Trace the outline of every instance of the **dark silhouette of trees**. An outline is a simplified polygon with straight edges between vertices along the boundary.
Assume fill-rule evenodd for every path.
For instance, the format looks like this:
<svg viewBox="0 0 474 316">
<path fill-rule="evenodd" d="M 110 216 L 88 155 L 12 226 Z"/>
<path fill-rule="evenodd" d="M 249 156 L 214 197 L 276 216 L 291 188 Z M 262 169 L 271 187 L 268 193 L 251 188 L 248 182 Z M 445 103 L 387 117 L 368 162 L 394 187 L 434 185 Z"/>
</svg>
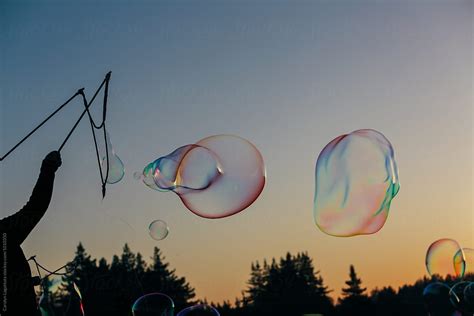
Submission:
<svg viewBox="0 0 474 316">
<path fill-rule="evenodd" d="M 211 305 L 217 308 L 222 316 L 301 316 L 305 314 L 321 314 L 325 316 L 350 316 L 354 315 L 373 316 L 427 316 L 426 297 L 422 296 L 424 290 L 430 283 L 439 282 L 451 286 L 460 281 L 459 278 L 424 277 L 411 284 L 407 284 L 395 289 L 391 287 L 374 288 L 369 295 L 354 267 L 350 266 L 349 275 L 336 306 L 328 295 L 330 293 L 319 271 L 315 270 L 312 259 L 304 252 L 293 255 L 289 253 L 278 260 L 251 263 L 247 287 L 233 304 L 229 301 Z M 175 314 L 185 307 L 198 303 L 208 304 L 207 299 L 194 301 L 194 290 L 184 278 L 177 276 L 175 270 L 171 269 L 158 247 L 153 248 L 153 254 L 148 262 L 140 253 L 134 253 L 126 243 L 120 255 L 114 255 L 110 264 L 104 258 L 94 259 L 88 254 L 82 244 L 78 244 L 74 257 L 67 267 L 70 272 L 62 278 L 62 285 L 58 292 L 52 293 L 46 289 L 52 284 L 47 280 L 43 283 L 46 290 L 46 297 L 43 297 L 43 305 L 54 312 L 54 316 L 81 316 L 80 305 L 81 301 L 74 289 L 75 283 L 81 291 L 85 315 L 90 316 L 101 315 L 130 316 L 132 305 L 136 299 L 145 294 L 159 292 L 169 295 L 175 302 Z M 444 310 L 437 307 L 439 302 L 435 296 L 430 308 L 431 316 L 443 315 Z M 473 275 L 466 275 L 464 281 L 474 281 Z M 468 316 L 473 314 L 465 313 L 456 315 Z"/>
<path fill-rule="evenodd" d="M 370 315 L 372 312 L 372 305 L 366 292 L 367 289 L 361 287 L 362 282 L 360 278 L 358 278 L 355 269 L 353 265 L 350 265 L 350 269 L 349 278 L 345 283 L 347 287 L 342 289 L 342 298 L 339 299 L 338 310 L 338 314 L 343 315 Z"/>
<path fill-rule="evenodd" d="M 250 278 L 248 282 L 248 288 L 244 295 L 240 304 L 245 313 L 251 315 L 301 315 L 305 313 L 320 313 L 326 315 L 330 315 L 333 310 L 332 302 L 328 295 L 328 289 L 324 284 L 323 280 L 318 271 L 314 271 L 312 260 L 306 253 L 298 253 L 295 257 L 288 252 L 285 257 L 281 258 L 278 263 L 273 259 L 270 265 L 264 262 L 262 267 L 258 262 L 252 264 Z"/>
<path fill-rule="evenodd" d="M 396 290 L 391 287 L 384 287 L 381 289 L 376 288 L 376 289 L 372 290 L 370 297 L 372 306 L 374 307 L 373 312 L 375 316 L 393 316 L 400 315 L 399 309 L 398 309 L 400 305 L 399 298 L 397 295 Z"/>
<path fill-rule="evenodd" d="M 73 285 L 75 283 L 81 291 L 85 314 L 90 316 L 101 315 L 127 316 L 131 315 L 131 307 L 136 299 L 147 293 L 158 292 L 165 293 L 173 298 L 177 310 L 189 305 L 191 299 L 195 296 L 194 291 L 184 277 L 179 277 L 175 274 L 175 270 L 170 270 L 159 249 L 155 247 L 151 263 L 149 267 L 140 253 L 134 254 L 128 245 L 124 245 L 122 254 L 113 256 L 110 266 L 105 259 L 101 258 L 98 263 L 87 254 L 83 245 L 79 244 L 76 250 L 75 256 L 69 265 L 69 269 L 73 272 L 63 277 L 63 285 L 60 290 L 61 296 L 59 303 L 62 307 L 62 313 L 55 313 L 59 315 L 78 315 L 80 302 Z"/>
<path fill-rule="evenodd" d="M 350 265 L 350 279 L 344 283 L 348 286 L 347 287 L 342 289 L 342 292 L 343 300 L 346 299 L 353 297 L 359 297 L 366 296 L 366 293 L 365 295 L 367 289 L 361 287 L 362 281 L 358 278 L 353 265 Z"/>
</svg>

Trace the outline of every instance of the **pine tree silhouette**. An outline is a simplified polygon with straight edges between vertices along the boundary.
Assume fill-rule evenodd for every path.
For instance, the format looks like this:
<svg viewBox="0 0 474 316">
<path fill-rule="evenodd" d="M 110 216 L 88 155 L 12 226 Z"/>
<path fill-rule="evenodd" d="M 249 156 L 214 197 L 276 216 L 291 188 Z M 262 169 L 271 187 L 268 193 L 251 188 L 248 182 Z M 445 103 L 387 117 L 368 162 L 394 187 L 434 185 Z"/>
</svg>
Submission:
<svg viewBox="0 0 474 316">
<path fill-rule="evenodd" d="M 269 266 L 265 261 L 262 269 L 258 262 L 251 265 L 251 274 L 248 284 L 248 288 L 241 302 L 243 310 L 245 310 L 244 315 L 301 315 L 304 313 L 322 313 L 325 315 L 330 315 L 333 309 L 331 301 L 327 294 L 329 293 L 319 272 L 314 270 L 313 264 L 311 258 L 305 253 L 298 253 L 295 257 L 288 252 L 285 257 L 281 258 L 278 263 L 274 258 Z"/>
<path fill-rule="evenodd" d="M 366 296 L 365 292 L 366 292 L 367 289 L 361 287 L 362 282 L 360 278 L 358 278 L 353 265 L 350 265 L 350 271 L 349 275 L 350 279 L 344 283 L 348 286 L 347 287 L 342 289 L 342 296 L 345 298 L 349 297 L 353 297 Z"/>
<path fill-rule="evenodd" d="M 349 279 L 345 283 L 347 287 L 342 289 L 342 298 L 340 298 L 337 310 L 339 315 L 349 316 L 366 315 L 372 315 L 373 309 L 370 301 L 366 292 L 367 289 L 361 287 L 362 282 L 360 278 L 357 277 L 357 274 L 353 265 L 350 265 Z"/>
<path fill-rule="evenodd" d="M 189 285 L 184 277 L 178 277 L 173 270 L 169 269 L 169 264 L 164 262 L 159 249 L 155 247 L 151 265 L 147 264 L 140 253 L 133 253 L 128 244 L 124 245 L 121 256 L 114 255 L 110 267 L 103 257 L 98 262 L 89 256 L 80 242 L 77 248 L 74 258 L 69 265 L 73 272 L 63 277 L 63 284 L 61 288 L 61 295 L 62 315 L 80 315 L 74 312 L 80 310 L 75 307 L 79 303 L 74 290 L 73 283 L 77 284 L 82 293 L 85 315 L 92 316 L 112 315 L 117 316 L 129 316 L 132 304 L 142 295 L 154 292 L 164 293 L 173 298 L 177 310 L 192 303 L 190 301 L 194 296 L 194 289 Z"/>
<path fill-rule="evenodd" d="M 346 316 L 400 316 L 414 316 L 427 315 L 428 310 L 433 316 L 446 315 L 445 311 L 439 308 L 438 299 L 430 306 L 422 292 L 432 282 L 441 282 L 450 287 L 460 280 L 451 277 L 441 278 L 437 276 L 419 279 L 415 283 L 403 285 L 396 290 L 390 287 L 375 289 L 368 295 L 361 279 L 357 274 L 354 266 L 350 265 L 349 276 L 335 310 L 320 272 L 315 270 L 312 259 L 305 252 L 294 255 L 288 253 L 278 260 L 272 259 L 270 263 L 266 261 L 252 263 L 246 290 L 242 292 L 242 297 L 236 299 L 233 307 L 228 300 L 220 304 L 210 304 L 217 307 L 222 316 L 301 316 L 305 314 L 316 314 Z M 140 253 L 134 253 L 126 243 L 120 256 L 114 255 L 110 264 L 103 258 L 95 260 L 87 252 L 80 242 L 68 267 L 70 273 L 62 278 L 62 285 L 57 293 L 48 293 L 53 299 L 55 316 L 80 316 L 79 300 L 72 284 L 76 283 L 82 293 L 85 315 L 90 316 L 108 315 L 121 316 L 130 316 L 131 306 L 136 299 L 146 293 L 159 292 L 166 294 L 173 298 L 177 311 L 194 304 L 194 290 L 184 277 L 179 277 L 166 261 L 159 249 L 155 247 L 150 261 L 146 262 Z M 474 274 L 464 275 L 464 281 L 474 282 Z M 462 316 L 473 315 L 465 312 Z"/>
</svg>

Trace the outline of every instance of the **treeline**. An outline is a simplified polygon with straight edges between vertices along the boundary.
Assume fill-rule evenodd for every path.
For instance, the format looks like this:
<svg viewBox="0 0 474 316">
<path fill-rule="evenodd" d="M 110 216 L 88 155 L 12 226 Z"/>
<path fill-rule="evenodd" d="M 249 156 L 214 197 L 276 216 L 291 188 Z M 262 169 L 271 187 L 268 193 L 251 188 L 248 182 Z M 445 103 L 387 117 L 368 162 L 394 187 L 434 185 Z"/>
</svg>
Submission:
<svg viewBox="0 0 474 316">
<path fill-rule="evenodd" d="M 222 316 L 299 316 L 306 315 L 345 316 L 359 315 L 370 316 L 415 316 L 428 315 L 423 299 L 423 290 L 430 283 L 440 281 L 451 285 L 455 283 L 454 279 L 423 278 L 410 285 L 404 285 L 396 289 L 389 287 L 373 290 L 369 293 L 358 276 L 354 267 L 350 265 L 348 279 L 339 299 L 335 301 L 329 296 L 331 292 L 325 284 L 320 272 L 315 270 L 312 259 L 305 252 L 294 255 L 288 253 L 278 260 L 265 261 L 252 263 L 247 287 L 234 302 L 228 301 L 216 304 L 196 300 L 194 290 L 184 277 L 177 276 L 174 270 L 169 267 L 159 249 L 155 247 L 149 264 L 140 253 L 133 253 L 126 243 L 120 256 L 115 255 L 110 264 L 103 258 L 99 260 L 92 258 L 79 243 L 74 258 L 69 264 L 70 273 L 62 277 L 62 283 L 58 290 L 53 293 L 44 293 L 41 306 L 56 316 L 69 315 L 81 315 L 81 301 L 75 289 L 74 284 L 80 289 L 85 316 L 103 315 L 130 316 L 132 303 L 143 294 L 155 292 L 165 293 L 174 299 L 176 311 L 197 303 L 205 303 L 215 306 Z M 436 311 L 431 311 L 431 316 L 436 316 Z"/>
</svg>

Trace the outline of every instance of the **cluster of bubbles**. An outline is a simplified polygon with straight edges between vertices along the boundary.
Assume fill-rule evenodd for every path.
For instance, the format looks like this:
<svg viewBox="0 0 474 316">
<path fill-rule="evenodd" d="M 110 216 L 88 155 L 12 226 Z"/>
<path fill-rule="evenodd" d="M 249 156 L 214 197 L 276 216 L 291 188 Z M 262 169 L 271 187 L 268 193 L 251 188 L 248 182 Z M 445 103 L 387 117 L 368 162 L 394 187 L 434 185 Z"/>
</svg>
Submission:
<svg viewBox="0 0 474 316">
<path fill-rule="evenodd" d="M 171 191 L 177 194 L 183 203 L 190 211 L 199 216 L 210 219 L 221 218 L 233 215 L 243 210 L 252 204 L 258 197 L 264 188 L 266 177 L 266 173 L 263 158 L 257 148 L 250 142 L 240 137 L 232 135 L 215 135 L 200 140 L 194 144 L 186 145 L 178 148 L 169 154 L 159 158 L 148 164 L 141 173 L 135 173 L 134 178 L 142 180 L 145 185 L 154 190 L 166 192 Z"/>
<path fill-rule="evenodd" d="M 316 165 L 315 174 L 314 221 L 321 231 L 329 235 L 344 237 L 367 234 L 373 234 L 382 228 L 388 216 L 391 202 L 398 192 L 400 187 L 398 176 L 398 171 L 394 156 L 394 151 L 390 142 L 379 132 L 369 129 L 361 129 L 348 134 L 338 136 L 326 145 L 319 155 Z"/>
<path fill-rule="evenodd" d="M 425 261 L 427 270 L 430 276 L 443 278 L 447 280 L 452 279 L 456 282 L 451 286 L 441 282 L 435 282 L 430 284 L 424 289 L 423 296 L 428 312 L 432 315 L 445 315 L 474 314 L 474 282 L 463 281 L 463 277 L 474 274 L 474 249 L 468 248 L 462 248 L 456 240 L 444 238 L 433 242 L 428 248 Z"/>
<path fill-rule="evenodd" d="M 174 312 L 175 306 L 173 300 L 167 295 L 160 293 L 150 293 L 139 298 L 133 303 L 132 310 L 133 316 L 174 316 Z M 194 306 L 186 308 L 180 311 L 176 316 L 220 316 L 219 312 L 214 308 L 210 306 L 202 304 L 199 304 Z"/>
</svg>

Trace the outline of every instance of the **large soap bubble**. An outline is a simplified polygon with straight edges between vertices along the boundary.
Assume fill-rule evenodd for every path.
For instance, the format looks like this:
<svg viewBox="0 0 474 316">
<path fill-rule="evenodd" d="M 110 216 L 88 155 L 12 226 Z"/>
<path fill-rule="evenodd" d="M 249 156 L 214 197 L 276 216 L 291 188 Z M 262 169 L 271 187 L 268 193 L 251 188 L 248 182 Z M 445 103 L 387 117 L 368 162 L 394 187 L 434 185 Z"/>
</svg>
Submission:
<svg viewBox="0 0 474 316">
<path fill-rule="evenodd" d="M 339 136 L 326 145 L 317 159 L 315 175 L 316 181 L 314 204 L 314 216 L 316 224 L 323 232 L 330 235 L 343 237 L 366 234 L 372 234 L 380 230 L 387 219 L 391 202 L 399 190 L 398 171 L 394 156 L 394 151 L 389 141 L 380 133 L 374 130 L 364 129 Z"/>
<path fill-rule="evenodd" d="M 432 243 L 429 247 L 426 254 L 425 262 L 428 273 L 432 276 L 437 275 L 443 277 L 451 276 L 454 277 L 462 277 L 464 274 L 465 261 L 462 249 L 458 242 L 452 239 L 443 238 L 445 239 L 440 239 Z"/>
<path fill-rule="evenodd" d="M 199 305 L 192 306 L 185 309 L 181 311 L 176 315 L 178 316 L 220 316 L 219 312 L 214 308 L 211 306 L 203 304 L 197 304 Z"/>
<path fill-rule="evenodd" d="M 160 191 L 172 191 L 178 195 L 186 207 L 197 215 L 207 218 L 220 218 L 230 216 L 243 210 L 252 204 L 258 197 L 262 191 L 265 184 L 266 175 L 263 157 L 255 146 L 245 139 L 231 135 L 217 135 L 205 138 L 194 144 L 183 146 L 175 150 L 167 156 L 163 156 L 147 165 L 144 169 L 141 176 L 143 182 L 152 189 Z"/>
<path fill-rule="evenodd" d="M 133 316 L 174 316 L 174 303 L 170 297 L 164 294 L 158 293 L 152 293 L 143 296 L 137 299 L 133 305 L 132 310 Z"/>
</svg>

